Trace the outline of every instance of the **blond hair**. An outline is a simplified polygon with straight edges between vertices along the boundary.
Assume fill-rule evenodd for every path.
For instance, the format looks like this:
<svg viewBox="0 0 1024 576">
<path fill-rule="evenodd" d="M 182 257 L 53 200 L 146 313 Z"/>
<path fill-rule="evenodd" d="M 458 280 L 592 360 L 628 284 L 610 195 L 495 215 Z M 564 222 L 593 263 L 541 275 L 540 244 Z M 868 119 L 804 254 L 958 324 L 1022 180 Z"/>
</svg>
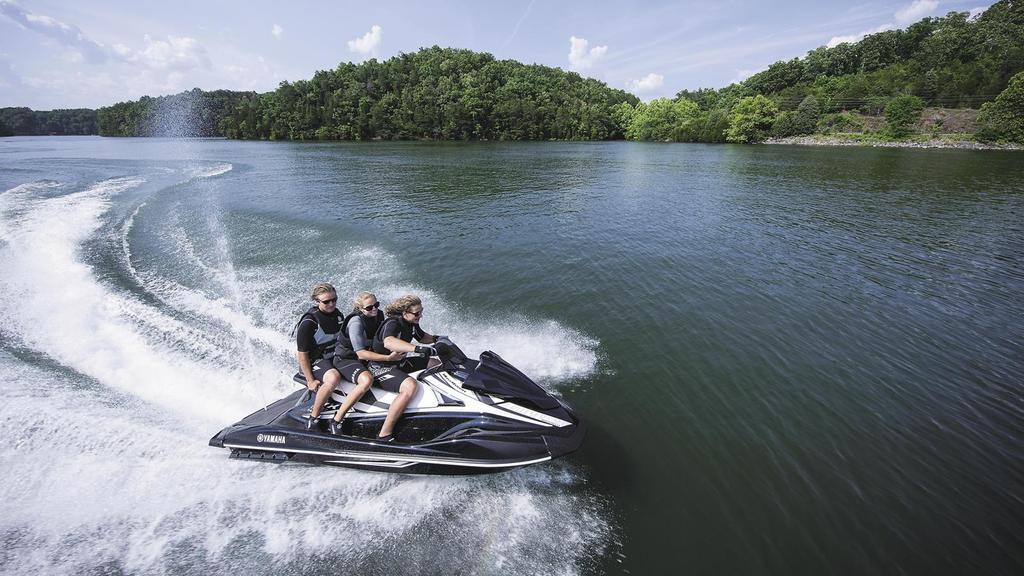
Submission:
<svg viewBox="0 0 1024 576">
<path fill-rule="evenodd" d="M 363 291 L 356 295 L 353 299 L 353 311 L 359 311 L 363 308 L 362 303 L 366 298 L 372 298 L 376 299 L 376 296 L 372 292 Z"/>
<path fill-rule="evenodd" d="M 420 298 L 412 294 L 407 294 L 398 298 L 386 306 L 385 310 L 388 315 L 393 315 L 403 313 L 407 311 L 413 306 L 422 305 Z"/>
<path fill-rule="evenodd" d="M 315 285 L 312 290 L 311 295 L 311 299 L 315 301 L 319 301 L 319 296 L 328 293 L 336 293 L 336 288 L 331 284 L 326 282 L 322 282 Z"/>
</svg>

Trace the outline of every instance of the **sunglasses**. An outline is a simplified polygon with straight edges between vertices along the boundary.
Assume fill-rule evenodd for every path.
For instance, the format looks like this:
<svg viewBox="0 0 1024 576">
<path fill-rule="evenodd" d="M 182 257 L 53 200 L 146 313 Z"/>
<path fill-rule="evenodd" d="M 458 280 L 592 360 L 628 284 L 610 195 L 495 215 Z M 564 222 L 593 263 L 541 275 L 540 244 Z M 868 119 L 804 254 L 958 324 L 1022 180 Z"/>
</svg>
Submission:
<svg viewBox="0 0 1024 576">
<path fill-rule="evenodd" d="M 412 315 L 415 317 L 420 317 L 423 315 L 423 311 L 421 310 L 418 312 L 405 311 L 404 313 Z"/>
<path fill-rule="evenodd" d="M 361 308 L 366 311 L 370 311 L 379 308 L 380 304 L 381 303 L 377 302 L 371 305 Z"/>
<path fill-rule="evenodd" d="M 336 297 L 333 298 L 324 300 L 318 300 L 318 302 L 325 305 L 337 303 L 338 298 Z"/>
</svg>

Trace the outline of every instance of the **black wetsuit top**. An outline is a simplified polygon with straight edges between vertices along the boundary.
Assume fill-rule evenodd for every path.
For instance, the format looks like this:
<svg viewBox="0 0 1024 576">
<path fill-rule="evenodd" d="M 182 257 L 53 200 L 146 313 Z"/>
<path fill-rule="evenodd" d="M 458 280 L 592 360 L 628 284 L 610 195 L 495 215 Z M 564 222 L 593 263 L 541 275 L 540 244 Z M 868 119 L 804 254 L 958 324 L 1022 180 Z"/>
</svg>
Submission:
<svg viewBox="0 0 1024 576">
<path fill-rule="evenodd" d="M 336 310 L 331 313 L 324 313 L 314 306 L 300 318 L 296 331 L 296 343 L 298 351 L 309 353 L 311 362 L 322 358 L 333 357 L 342 319 L 341 313 Z"/>
<path fill-rule="evenodd" d="M 384 346 L 384 339 L 389 336 L 393 336 L 407 342 L 411 343 L 414 338 L 418 341 L 422 341 L 425 336 L 425 332 L 417 324 L 405 321 L 400 315 L 386 317 L 387 318 L 376 332 L 374 337 L 372 346 L 374 352 L 385 354 L 390 354 L 391 351 Z"/>
<path fill-rule="evenodd" d="M 352 340 L 349 334 L 350 325 L 354 320 L 358 318 L 357 325 L 362 326 L 364 338 L 367 342 L 372 344 L 373 339 L 380 325 L 384 320 L 384 313 L 378 309 L 376 314 L 372 319 L 365 316 L 359 311 L 354 311 L 345 317 L 341 325 L 341 329 L 338 335 L 338 343 L 336 347 L 336 353 L 343 358 L 350 359 L 358 359 Z"/>
</svg>

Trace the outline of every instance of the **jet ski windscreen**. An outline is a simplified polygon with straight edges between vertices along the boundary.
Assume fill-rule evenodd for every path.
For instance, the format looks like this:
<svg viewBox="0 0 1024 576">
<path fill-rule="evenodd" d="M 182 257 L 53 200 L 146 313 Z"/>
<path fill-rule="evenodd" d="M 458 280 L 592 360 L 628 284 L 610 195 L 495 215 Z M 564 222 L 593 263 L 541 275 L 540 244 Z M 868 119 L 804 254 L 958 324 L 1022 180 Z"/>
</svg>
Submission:
<svg viewBox="0 0 1024 576">
<path fill-rule="evenodd" d="M 513 366 L 505 361 L 497 353 L 486 351 L 480 355 L 480 363 L 464 382 L 463 387 L 492 396 L 526 401 L 541 409 L 548 410 L 555 409 L 560 406 L 558 402 L 539 386 Z"/>
</svg>

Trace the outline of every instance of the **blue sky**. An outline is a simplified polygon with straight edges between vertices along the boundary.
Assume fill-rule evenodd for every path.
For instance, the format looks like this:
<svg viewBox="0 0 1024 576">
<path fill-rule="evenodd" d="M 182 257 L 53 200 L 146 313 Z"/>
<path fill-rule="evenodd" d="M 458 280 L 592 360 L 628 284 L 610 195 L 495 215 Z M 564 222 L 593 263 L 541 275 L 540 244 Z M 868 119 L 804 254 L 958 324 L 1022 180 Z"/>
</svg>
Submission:
<svg viewBox="0 0 1024 576">
<path fill-rule="evenodd" d="M 914 0 L 861 2 L 813 1 L 760 2 L 751 0 L 578 2 L 533 0 L 492 2 L 449 1 L 305 2 L 240 1 L 0 0 L 0 106 L 27 106 L 39 110 L 100 106 L 194 88 L 270 91 L 282 80 L 308 79 L 316 71 L 374 57 L 382 59 L 435 44 L 491 53 L 497 57 L 573 70 L 644 98 L 671 97 L 681 89 L 718 88 L 742 79 L 776 61 L 801 56 L 818 46 L 855 40 L 866 33 L 903 27 L 926 16 L 940 16 L 952 11 L 982 12 L 990 0 Z"/>
</svg>

